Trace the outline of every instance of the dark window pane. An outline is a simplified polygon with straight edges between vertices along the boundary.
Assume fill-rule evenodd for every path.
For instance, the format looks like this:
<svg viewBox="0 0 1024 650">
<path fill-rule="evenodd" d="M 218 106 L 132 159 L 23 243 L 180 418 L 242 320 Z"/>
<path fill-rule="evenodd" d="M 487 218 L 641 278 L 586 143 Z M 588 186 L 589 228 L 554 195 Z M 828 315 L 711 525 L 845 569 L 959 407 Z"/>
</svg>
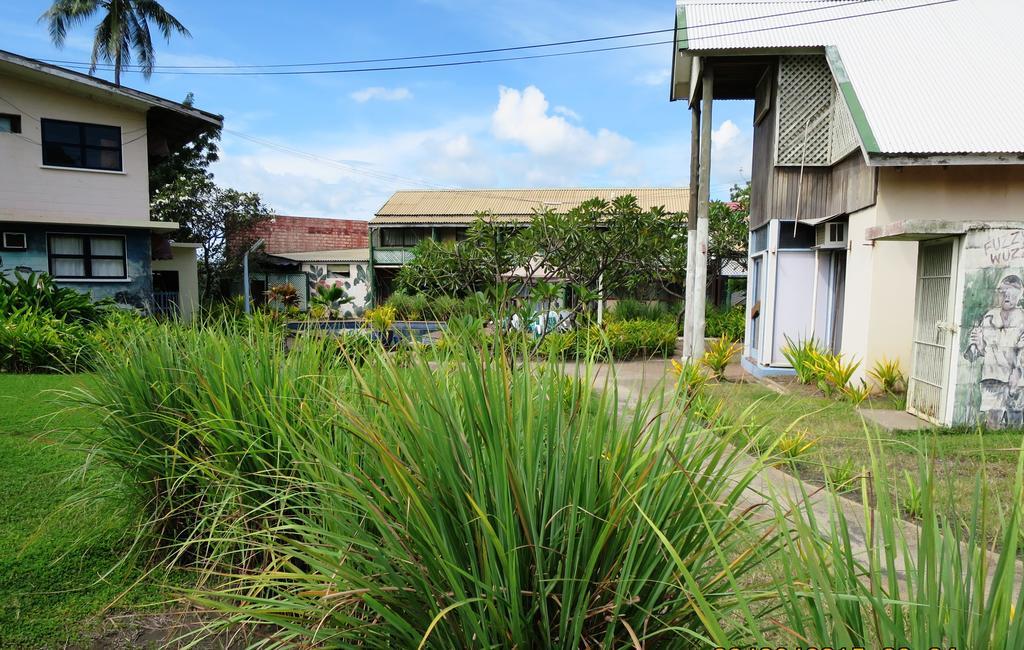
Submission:
<svg viewBox="0 0 1024 650">
<path fill-rule="evenodd" d="M 121 171 L 121 152 L 118 150 L 96 149 L 90 148 L 86 150 L 86 160 L 85 167 L 92 169 L 112 170 Z"/>
<path fill-rule="evenodd" d="M 80 125 L 73 123 L 63 122 L 48 120 L 42 120 L 42 129 L 43 139 L 45 143 L 80 144 L 81 138 Z"/>
<path fill-rule="evenodd" d="M 779 229 L 779 248 L 786 249 L 791 249 L 812 248 L 815 244 L 815 231 L 813 227 L 803 223 L 798 224 L 795 235 L 793 222 L 780 222 Z"/>
<path fill-rule="evenodd" d="M 94 126 L 90 125 L 85 127 L 85 144 L 91 146 L 120 147 L 121 143 L 120 138 L 120 130 L 118 127 L 100 126 Z"/>
<path fill-rule="evenodd" d="M 82 158 L 82 151 L 79 147 L 75 146 L 48 143 L 44 145 L 44 157 L 43 161 L 45 165 L 76 167 L 81 167 L 83 163 Z"/>
</svg>

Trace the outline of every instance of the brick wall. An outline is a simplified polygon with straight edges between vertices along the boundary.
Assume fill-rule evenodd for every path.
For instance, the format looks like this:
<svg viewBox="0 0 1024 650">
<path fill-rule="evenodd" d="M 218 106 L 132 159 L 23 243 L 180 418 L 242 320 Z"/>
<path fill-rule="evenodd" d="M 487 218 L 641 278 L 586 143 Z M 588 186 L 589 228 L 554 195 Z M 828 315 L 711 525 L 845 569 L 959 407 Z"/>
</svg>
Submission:
<svg viewBox="0 0 1024 650">
<path fill-rule="evenodd" d="M 359 220 L 332 219 L 290 216 L 277 216 L 274 221 L 266 221 L 253 227 L 250 232 L 253 238 L 263 238 L 267 242 L 265 251 L 270 254 L 296 252 L 361 248 L 368 248 L 368 222 Z"/>
</svg>

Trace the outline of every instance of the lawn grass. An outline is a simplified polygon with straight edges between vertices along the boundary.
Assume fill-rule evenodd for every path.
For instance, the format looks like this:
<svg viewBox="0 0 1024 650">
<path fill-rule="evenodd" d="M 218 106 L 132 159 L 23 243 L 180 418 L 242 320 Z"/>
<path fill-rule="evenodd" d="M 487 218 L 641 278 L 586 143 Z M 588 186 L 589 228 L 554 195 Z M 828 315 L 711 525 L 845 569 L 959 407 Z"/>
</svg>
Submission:
<svg viewBox="0 0 1024 650">
<path fill-rule="evenodd" d="M 851 403 L 801 393 L 798 387 L 789 395 L 781 395 L 758 383 L 722 383 L 709 385 L 710 392 L 721 401 L 727 415 L 737 416 L 748 410 L 754 414 L 755 421 L 780 434 L 788 429 L 795 434 L 804 434 L 815 443 L 794 461 L 795 470 L 800 477 L 814 483 L 824 483 L 826 472 L 838 473 L 837 469 L 848 463 L 860 474 L 861 468 L 870 467 L 869 437 L 878 441 L 882 463 L 890 473 L 899 498 L 905 503 L 904 514 L 913 519 L 912 488 L 905 479 L 905 472 L 917 476 L 918 449 L 929 452 L 936 480 L 937 502 L 963 517 L 971 516 L 978 474 L 982 471 L 993 498 L 987 502 L 984 514 L 990 540 L 999 536 L 1001 512 L 1013 497 L 1014 476 L 1023 432 L 988 432 L 936 429 L 906 432 L 888 432 L 863 419 Z M 892 399 L 880 398 L 864 403 L 860 408 L 893 408 Z"/>
<path fill-rule="evenodd" d="M 130 542 L 123 535 L 129 523 L 124 505 L 115 499 L 91 500 L 64 510 L 61 505 L 81 491 L 83 483 L 71 475 L 82 466 L 85 456 L 72 445 L 73 432 L 92 423 L 90 413 L 66 410 L 49 391 L 69 389 L 89 383 L 89 376 L 1 374 L 0 385 L 0 513 L 0 647 L 61 647 L 79 644 L 101 624 L 103 611 L 144 573 L 136 562 L 118 566 Z M 118 602 L 117 609 L 161 600 L 162 594 L 153 581 L 146 581 Z M 116 476 L 99 472 L 94 479 L 116 487 Z"/>
</svg>

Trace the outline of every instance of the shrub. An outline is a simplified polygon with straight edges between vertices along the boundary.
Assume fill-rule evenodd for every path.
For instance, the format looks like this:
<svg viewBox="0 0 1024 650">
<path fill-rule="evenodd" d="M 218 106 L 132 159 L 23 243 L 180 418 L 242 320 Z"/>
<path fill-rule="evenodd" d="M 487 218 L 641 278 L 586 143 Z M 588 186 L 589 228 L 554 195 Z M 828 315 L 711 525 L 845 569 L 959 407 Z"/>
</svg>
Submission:
<svg viewBox="0 0 1024 650">
<path fill-rule="evenodd" d="M 710 369 L 715 379 L 720 380 L 724 378 L 726 368 L 735 356 L 742 351 L 742 346 L 738 343 L 730 339 L 723 335 L 710 344 L 702 359 L 702 363 Z"/>
<path fill-rule="evenodd" d="M 651 303 L 632 299 L 624 299 L 617 302 L 614 309 L 610 310 L 609 321 L 649 321 L 670 320 L 675 321 L 677 314 L 671 305 L 660 302 Z"/>
<path fill-rule="evenodd" d="M 795 372 L 797 379 L 800 383 L 817 386 L 820 379 L 816 360 L 824 352 L 815 339 L 811 338 L 801 341 L 795 342 L 786 335 L 786 344 L 781 348 L 781 352 Z"/>
<path fill-rule="evenodd" d="M 868 374 L 875 380 L 885 393 L 894 395 L 904 391 L 906 387 L 906 378 L 899 360 L 891 360 L 883 358 L 876 362 L 873 368 Z"/>
<path fill-rule="evenodd" d="M 796 459 L 813 449 L 819 441 L 805 432 L 794 432 L 790 431 L 783 434 L 778 440 L 774 448 L 783 456 L 790 459 Z"/>
<path fill-rule="evenodd" d="M 29 307 L 21 307 L 0 318 L 0 370 L 8 372 L 74 372 L 84 366 L 89 356 L 86 326 L 79 322 L 69 322 L 61 319 L 48 312 Z"/>
<path fill-rule="evenodd" d="M 297 287 L 289 282 L 285 282 L 270 287 L 266 292 L 266 297 L 269 303 L 281 308 L 286 311 L 297 309 L 301 301 Z"/>
<path fill-rule="evenodd" d="M 817 351 L 813 354 L 811 363 L 814 368 L 814 372 L 818 379 L 818 386 L 826 396 L 848 396 L 852 400 L 860 394 L 856 389 L 850 390 L 850 382 L 860 363 L 855 361 L 844 361 L 841 354 Z"/>
<path fill-rule="evenodd" d="M 372 329 L 381 334 L 387 334 L 391 329 L 397 317 L 397 312 L 394 306 L 386 304 L 365 310 L 363 316 L 364 322 L 369 325 Z"/>
<path fill-rule="evenodd" d="M 439 296 L 431 301 L 429 308 L 429 312 L 432 318 L 438 321 L 448 321 L 461 315 L 466 312 L 463 301 L 450 296 Z"/>
<path fill-rule="evenodd" d="M 0 317 L 10 316 L 24 309 L 37 314 L 45 314 L 63 321 L 77 323 L 99 321 L 114 304 L 108 299 L 94 302 L 90 296 L 68 287 L 57 287 L 50 275 L 30 273 L 26 276 L 15 270 L 12 278 L 5 273 L 0 273 Z"/>
<path fill-rule="evenodd" d="M 705 336 L 716 338 L 725 337 L 734 341 L 743 341 L 745 332 L 745 307 L 740 305 L 724 310 L 709 305 L 706 311 L 705 320 Z"/>
<path fill-rule="evenodd" d="M 425 294 L 417 294 L 414 296 L 399 291 L 392 294 L 384 305 L 394 308 L 395 319 L 400 320 L 422 320 L 424 312 L 428 309 L 429 303 Z"/>
<path fill-rule="evenodd" d="M 506 350 L 486 356 L 475 350 L 461 350 L 448 362 L 430 364 L 415 356 L 402 368 L 387 358 L 358 370 L 360 390 L 375 397 L 355 402 L 340 395 L 330 404 L 337 414 L 327 422 L 297 412 L 293 429 L 306 432 L 293 445 L 296 462 L 282 468 L 278 484 L 288 521 L 264 539 L 263 556 L 273 559 L 267 571 L 233 572 L 201 600 L 230 613 L 232 622 L 268 623 L 267 644 L 381 648 L 519 647 L 524 648 L 631 647 L 639 634 L 668 647 L 687 645 L 695 635 L 726 645 L 738 621 L 756 621 L 755 606 L 732 595 L 732 586 L 752 569 L 753 545 L 773 545 L 774 531 L 749 516 L 741 496 L 756 472 L 740 463 L 740 454 L 726 440 L 692 424 L 670 405 L 666 417 L 655 417 L 646 402 L 623 414 L 609 392 L 594 393 L 589 370 L 569 387 L 558 364 L 536 366 L 528 359 L 512 362 Z M 265 408 L 275 408 L 273 391 Z"/>
</svg>

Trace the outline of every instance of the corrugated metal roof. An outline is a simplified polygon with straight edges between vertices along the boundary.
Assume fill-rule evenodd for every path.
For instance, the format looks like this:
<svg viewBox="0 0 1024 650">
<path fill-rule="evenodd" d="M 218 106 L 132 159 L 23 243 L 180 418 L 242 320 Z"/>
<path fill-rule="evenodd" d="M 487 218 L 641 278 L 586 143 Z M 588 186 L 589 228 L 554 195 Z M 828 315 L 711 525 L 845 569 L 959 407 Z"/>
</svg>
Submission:
<svg viewBox="0 0 1024 650">
<path fill-rule="evenodd" d="M 529 220 L 535 212 L 550 208 L 558 212 L 567 211 L 594 197 L 609 200 L 628 194 L 635 196 L 642 208 L 664 207 L 668 212 L 684 212 L 688 210 L 689 192 L 687 188 L 562 188 L 558 189 L 516 189 L 397 191 L 381 208 L 370 224 L 402 224 L 409 223 L 458 225 L 473 222 L 476 212 L 488 212 L 497 220 L 516 222 Z"/>
<path fill-rule="evenodd" d="M 272 255 L 277 257 L 297 262 L 319 262 L 332 263 L 337 262 L 341 263 L 367 261 L 369 260 L 369 248 L 361 248 L 359 249 L 348 249 L 286 253 L 277 253 Z"/>
<path fill-rule="evenodd" d="M 1008 0 L 923 0 L 724 2 L 680 0 L 680 24 L 688 29 L 680 41 L 688 53 L 749 53 L 753 50 L 777 51 L 781 49 L 834 47 L 876 140 L 880 154 L 1024 153 L 1024 64 L 1024 40 L 1019 32 L 1024 24 L 1024 3 Z M 690 67 L 688 59 L 676 72 L 685 77 Z"/>
</svg>

